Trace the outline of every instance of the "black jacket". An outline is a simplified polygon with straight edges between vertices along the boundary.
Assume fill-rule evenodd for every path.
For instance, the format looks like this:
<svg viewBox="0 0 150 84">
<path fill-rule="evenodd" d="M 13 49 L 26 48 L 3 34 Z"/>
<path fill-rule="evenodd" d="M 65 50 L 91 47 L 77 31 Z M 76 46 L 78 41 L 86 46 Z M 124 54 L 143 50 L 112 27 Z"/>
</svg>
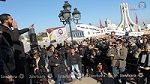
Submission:
<svg viewBox="0 0 150 84">
<path fill-rule="evenodd" d="M 19 33 L 18 29 L 11 30 L 11 29 L 7 27 L 0 24 L 0 28 L 1 28 L 3 33 L 1 34 L 4 36 L 8 43 L 9 43 L 10 47 L 12 47 L 14 43 L 15 42 L 19 40 Z"/>
<path fill-rule="evenodd" d="M 36 71 L 35 75 L 40 75 L 43 76 L 41 75 L 47 76 L 48 74 L 45 67 L 45 61 L 43 57 L 40 57 L 40 59 L 38 63 L 38 65 L 39 69 L 37 70 Z M 37 60 L 33 59 L 33 62 L 36 66 L 36 61 Z"/>
<path fill-rule="evenodd" d="M 5 38 L 3 37 L 2 32 L 0 27 L 0 33 L 1 31 L 0 36 L 0 74 L 3 75 L 10 75 L 13 71 L 15 68 L 15 64 L 13 52 L 10 46 L 9 45 L 9 44 Z"/>
<path fill-rule="evenodd" d="M 28 29 L 30 28 L 25 28 L 21 30 L 16 29 L 12 30 L 9 28 L 1 24 L 0 23 L 0 27 L 3 33 L 2 34 L 8 43 L 8 44 L 11 48 L 13 51 L 14 56 L 12 60 L 14 60 L 16 66 L 16 70 L 14 70 L 18 73 L 21 73 L 19 72 L 24 70 L 24 66 L 23 66 L 25 63 L 25 58 L 24 60 L 25 56 L 24 47 L 22 42 L 19 40 L 19 36 L 24 33 L 30 30 Z"/>
<path fill-rule="evenodd" d="M 19 55 L 19 57 L 24 57 L 24 53 L 25 55 L 24 51 L 24 47 L 23 43 L 19 40 L 19 36 L 18 39 L 17 37 L 13 43 L 14 53 L 15 51 L 16 55 Z M 16 35 L 19 35 L 20 37 L 20 35 L 25 33 L 29 31 L 29 28 L 23 28 L 25 29 L 17 30 L 19 31 L 15 33 L 19 33 Z"/>
<path fill-rule="evenodd" d="M 148 65 L 150 61 L 149 62 L 150 56 L 149 57 L 150 53 L 146 51 L 142 51 L 139 56 L 139 63 L 138 61 L 139 66 L 145 67 L 150 67 L 150 65 L 148 66 Z"/>
<path fill-rule="evenodd" d="M 51 67 L 54 74 L 54 78 L 58 76 L 59 75 L 65 75 L 66 73 L 65 69 L 66 69 L 63 58 L 62 57 L 61 55 L 59 58 L 60 59 L 57 59 L 53 56 L 51 56 L 49 63 L 49 64 Z M 56 64 L 59 64 L 57 67 Z"/>
<path fill-rule="evenodd" d="M 23 34 L 29 31 L 29 28 L 26 28 L 19 30 L 19 35 Z"/>
<path fill-rule="evenodd" d="M 15 44 L 17 44 L 19 41 L 20 43 L 19 38 L 20 35 L 29 31 L 29 28 L 25 28 L 20 30 L 16 29 L 12 30 L 11 29 L 7 27 L 2 25 L 1 23 L 0 26 L 0 27 L 3 33 L 2 34 L 5 38 L 11 47 Z"/>
<path fill-rule="evenodd" d="M 69 67 L 70 66 L 72 65 L 79 64 L 80 66 L 81 60 L 80 55 L 76 53 L 74 56 L 70 55 L 68 55 L 67 63 Z"/>
</svg>

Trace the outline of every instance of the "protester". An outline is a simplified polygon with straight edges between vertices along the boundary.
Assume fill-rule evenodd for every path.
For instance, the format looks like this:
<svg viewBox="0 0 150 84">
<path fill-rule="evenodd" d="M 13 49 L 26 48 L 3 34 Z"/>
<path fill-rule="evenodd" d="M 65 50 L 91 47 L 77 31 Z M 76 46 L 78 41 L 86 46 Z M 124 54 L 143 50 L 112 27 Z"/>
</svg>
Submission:
<svg viewBox="0 0 150 84">
<path fill-rule="evenodd" d="M 131 74 L 137 74 L 138 61 L 138 57 L 137 59 L 136 54 L 138 50 L 138 45 L 137 47 L 135 39 L 136 38 L 132 37 L 129 39 L 128 48 L 127 46 L 128 50 L 127 61 L 127 72 Z"/>
<path fill-rule="evenodd" d="M 56 47 L 51 44 L 46 48 L 46 46 L 41 47 L 37 45 L 33 46 L 30 51 L 25 54 L 24 50 L 24 46 L 20 39 L 19 40 L 20 35 L 31 30 L 33 28 L 33 24 L 28 28 L 26 28 L 19 30 L 16 22 L 10 14 L 1 14 L 0 17 L 0 73 L 1 76 L 9 76 L 6 78 L 0 79 L 0 83 L 5 84 L 9 83 L 20 84 L 33 84 L 37 83 L 48 84 L 49 80 L 48 79 L 48 75 L 51 75 L 51 79 L 54 79 L 55 84 L 60 84 L 58 83 L 64 84 L 65 80 L 67 80 L 67 75 L 76 81 L 76 78 L 80 80 L 82 78 L 82 74 L 87 75 L 91 77 L 95 75 L 104 75 L 109 78 L 113 79 L 114 77 L 115 84 L 121 83 L 122 84 L 126 84 L 125 80 L 131 77 L 121 78 L 119 74 L 137 74 L 142 73 L 144 76 L 140 78 L 134 78 L 140 81 L 135 82 L 142 84 L 149 83 L 149 80 L 145 81 L 146 78 L 149 79 L 149 61 L 150 63 L 149 56 L 149 36 L 144 36 L 134 37 L 127 34 L 124 36 L 117 36 L 114 31 L 107 35 L 99 38 L 95 38 L 93 37 L 84 39 L 81 41 L 75 41 L 71 44 L 68 42 L 64 41 L 64 44 L 58 43 Z M 13 78 L 13 76 L 20 76 L 20 74 L 26 77 L 22 79 L 18 78 Z M 99 77 L 101 78 L 97 79 L 104 83 L 107 78 Z M 31 76 L 39 77 L 40 78 L 35 78 Z"/>
<path fill-rule="evenodd" d="M 149 74 L 150 70 L 150 44 L 148 44 L 144 46 L 144 51 L 141 52 L 139 56 L 139 64 L 138 62 L 139 66 L 140 73 L 139 73 L 141 76 L 140 80 L 139 81 L 138 80 L 139 84 L 150 84 L 150 79 L 149 81 L 150 77 L 150 72 Z M 141 73 L 142 73 L 142 74 L 141 75 Z M 146 80 L 145 81 L 145 79 L 146 79 Z"/>
<path fill-rule="evenodd" d="M 32 27 L 34 25 L 32 25 L 28 28 L 23 28 L 25 29 L 18 30 L 18 26 L 16 22 L 10 14 L 1 14 L 0 16 L 0 20 L 1 22 L 0 27 L 1 27 L 3 32 L 2 34 L 5 38 L 12 49 L 13 50 L 14 58 L 14 63 L 16 63 L 12 66 L 10 67 L 14 67 L 14 70 L 13 75 L 19 76 L 21 74 L 25 75 L 25 55 L 23 43 L 19 40 L 20 35 L 24 33 L 29 31 Z M 17 79 L 19 78 L 15 79 L 15 83 L 18 84 L 23 83 L 21 82 L 25 83 L 25 79 Z"/>
<path fill-rule="evenodd" d="M 116 42 L 116 46 L 112 48 L 111 46 L 110 49 L 108 51 L 108 56 L 112 57 L 111 58 L 112 63 L 111 61 L 112 67 L 113 76 L 115 79 L 115 84 L 118 84 L 119 81 L 118 81 L 120 73 L 123 73 L 125 70 L 126 64 L 127 50 L 127 49 L 124 45 L 123 41 L 120 39 L 119 38 Z M 127 83 L 122 81 L 122 84 L 126 84 Z"/>
<path fill-rule="evenodd" d="M 60 84 L 58 83 L 64 84 L 64 80 L 66 75 L 65 76 L 66 72 L 67 67 L 66 67 L 62 57 L 59 52 L 60 51 L 54 50 L 52 57 L 50 59 L 50 63 L 49 64 L 51 67 L 53 71 L 54 75 L 53 76 L 55 77 L 53 77 L 55 81 L 55 84 Z"/>
<path fill-rule="evenodd" d="M 75 79 L 77 76 L 77 79 L 81 79 L 81 70 L 79 68 L 80 62 L 81 64 L 81 59 L 79 55 L 79 53 L 78 55 L 75 51 L 75 48 L 70 48 L 70 52 L 68 53 L 68 57 L 67 61 L 68 67 L 69 67 L 71 71 L 71 75 L 72 79 Z"/>
<path fill-rule="evenodd" d="M 33 84 L 40 84 L 40 83 L 44 84 L 48 84 L 48 80 L 47 76 L 48 78 L 48 74 L 45 67 L 45 61 L 42 55 L 40 50 L 37 48 L 33 49 L 32 48 L 31 53 L 32 61 L 31 61 L 33 65 L 32 68 L 32 73 L 31 73 L 33 77 L 36 77 L 32 79 Z"/>
</svg>

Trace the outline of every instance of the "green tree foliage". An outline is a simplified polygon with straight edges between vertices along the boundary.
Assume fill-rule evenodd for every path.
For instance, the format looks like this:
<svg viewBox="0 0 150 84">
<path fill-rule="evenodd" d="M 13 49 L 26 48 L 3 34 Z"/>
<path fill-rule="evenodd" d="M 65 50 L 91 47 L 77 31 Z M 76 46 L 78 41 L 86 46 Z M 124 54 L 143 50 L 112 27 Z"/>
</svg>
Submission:
<svg viewBox="0 0 150 84">
<path fill-rule="evenodd" d="M 41 35 L 37 35 L 36 37 L 38 41 L 43 41 L 43 37 Z"/>
</svg>

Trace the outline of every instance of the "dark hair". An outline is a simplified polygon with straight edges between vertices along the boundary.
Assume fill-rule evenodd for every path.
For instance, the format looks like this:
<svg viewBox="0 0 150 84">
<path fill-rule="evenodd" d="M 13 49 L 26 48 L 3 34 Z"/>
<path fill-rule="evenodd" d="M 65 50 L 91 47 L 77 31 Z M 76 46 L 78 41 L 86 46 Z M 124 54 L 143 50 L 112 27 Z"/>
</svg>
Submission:
<svg viewBox="0 0 150 84">
<path fill-rule="evenodd" d="M 111 34 L 114 33 L 115 35 L 115 31 L 112 31 Z"/>
<path fill-rule="evenodd" d="M 33 48 L 35 49 L 31 49 L 29 52 L 30 56 L 32 57 L 37 53 L 41 54 L 41 51 L 37 48 Z"/>
<path fill-rule="evenodd" d="M 75 51 L 75 47 L 72 45 L 71 44 L 70 49 L 74 49 Z"/>
<path fill-rule="evenodd" d="M 7 17 L 12 15 L 9 14 L 1 14 L 0 16 L 0 20 L 3 25 L 4 21 L 10 19 Z"/>
<path fill-rule="evenodd" d="M 59 51 L 55 49 L 53 53 L 53 57 L 55 53 L 56 54 L 60 57 L 60 52 Z"/>
<path fill-rule="evenodd" d="M 53 46 L 55 46 L 51 44 L 47 47 L 46 51 L 47 49 L 47 51 Z"/>
<path fill-rule="evenodd" d="M 125 46 L 125 44 L 123 40 L 121 39 L 120 39 L 115 40 L 119 42 L 119 44 L 120 44 L 124 46 Z"/>
</svg>

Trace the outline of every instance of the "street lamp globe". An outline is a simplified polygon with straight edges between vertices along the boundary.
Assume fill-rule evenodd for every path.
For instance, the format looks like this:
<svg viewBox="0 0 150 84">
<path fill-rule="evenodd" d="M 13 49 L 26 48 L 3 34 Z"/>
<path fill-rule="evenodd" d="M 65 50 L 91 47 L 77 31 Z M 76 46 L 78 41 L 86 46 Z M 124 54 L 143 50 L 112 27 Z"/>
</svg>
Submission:
<svg viewBox="0 0 150 84">
<path fill-rule="evenodd" d="M 65 1 L 63 8 L 69 10 L 71 10 L 71 6 L 68 1 Z"/>
<path fill-rule="evenodd" d="M 62 13 L 63 13 L 63 18 L 66 20 L 70 18 L 71 16 L 71 12 L 69 10 L 65 9 L 64 9 Z"/>
<path fill-rule="evenodd" d="M 64 22 L 65 20 L 63 16 L 63 10 L 61 10 L 58 16 L 61 22 Z"/>
<path fill-rule="evenodd" d="M 81 13 L 76 9 L 78 8 L 75 8 L 72 14 L 74 22 L 75 20 L 76 22 L 74 23 L 78 23 L 78 19 L 79 21 L 81 18 Z"/>
</svg>

